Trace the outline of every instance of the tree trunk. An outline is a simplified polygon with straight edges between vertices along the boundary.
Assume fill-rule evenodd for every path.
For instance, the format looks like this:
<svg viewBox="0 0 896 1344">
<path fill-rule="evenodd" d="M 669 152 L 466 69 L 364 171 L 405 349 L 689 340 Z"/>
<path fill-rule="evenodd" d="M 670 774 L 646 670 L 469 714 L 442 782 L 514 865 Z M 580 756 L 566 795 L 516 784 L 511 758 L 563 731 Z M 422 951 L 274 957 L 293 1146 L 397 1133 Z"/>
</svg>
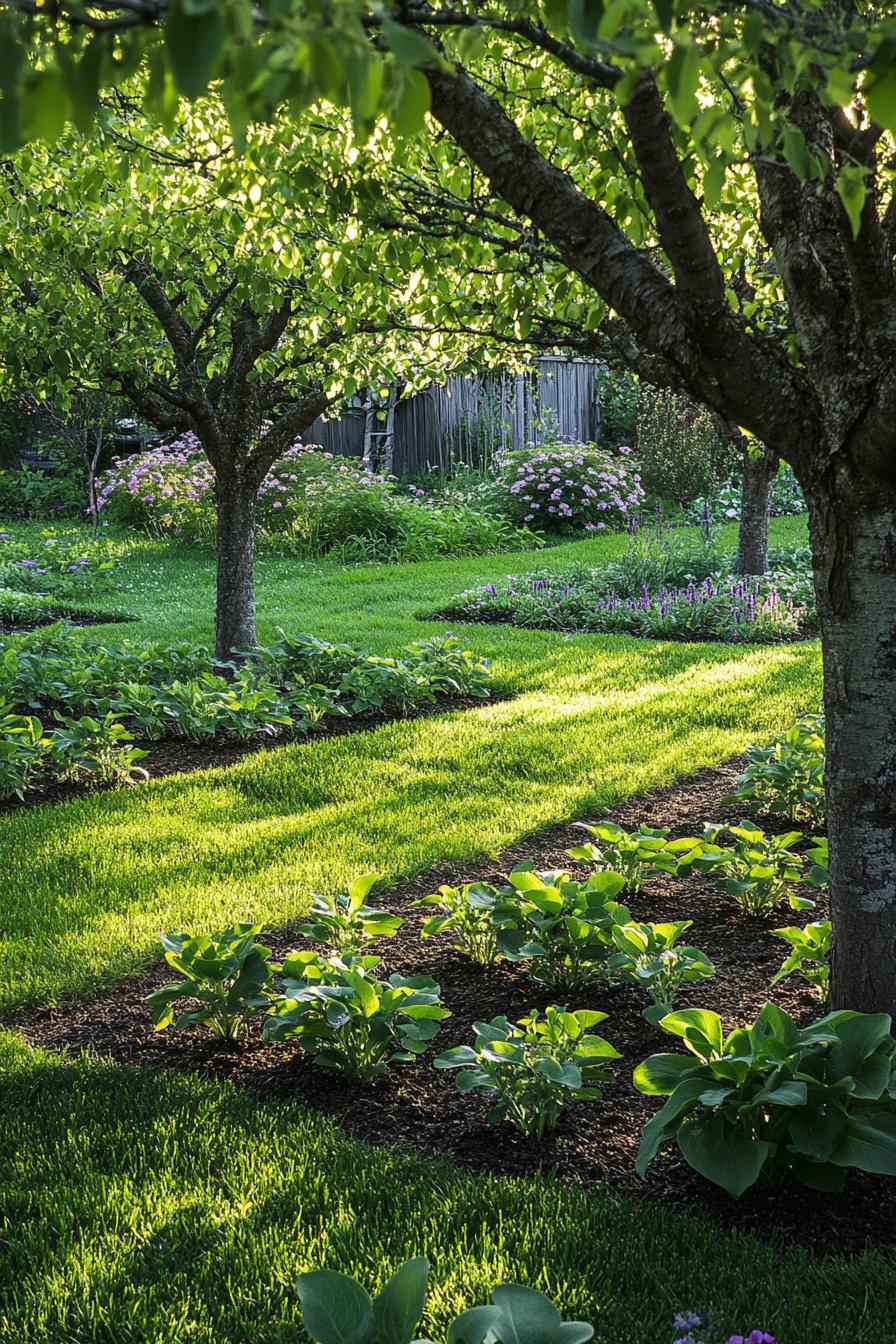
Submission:
<svg viewBox="0 0 896 1344">
<path fill-rule="evenodd" d="M 896 490 L 881 484 L 874 499 L 857 503 L 846 488 L 828 493 L 826 499 L 816 490 L 809 507 L 822 637 L 826 731 L 826 788 L 828 833 L 830 844 L 830 896 L 833 926 L 831 1002 L 834 1007 L 896 1013 Z"/>
<path fill-rule="evenodd" d="M 768 547 L 772 488 L 781 460 L 766 447 L 759 456 L 751 455 L 745 447 L 743 454 L 741 513 L 735 569 L 739 575 L 763 575 L 768 570 Z"/>
<path fill-rule="evenodd" d="M 234 649 L 244 649 L 256 644 L 255 588 L 254 583 L 254 553 L 257 489 L 254 479 L 248 481 L 240 473 L 216 470 L 217 533 L 216 652 L 217 659 L 230 660 Z"/>
</svg>

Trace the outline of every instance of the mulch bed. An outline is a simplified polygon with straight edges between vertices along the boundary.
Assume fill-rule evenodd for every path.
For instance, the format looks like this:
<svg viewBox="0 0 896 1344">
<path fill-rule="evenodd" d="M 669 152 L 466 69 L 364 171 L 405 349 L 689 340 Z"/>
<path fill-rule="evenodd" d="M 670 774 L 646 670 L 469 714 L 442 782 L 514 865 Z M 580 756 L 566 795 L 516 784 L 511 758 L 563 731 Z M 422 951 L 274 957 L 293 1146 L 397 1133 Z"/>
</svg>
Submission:
<svg viewBox="0 0 896 1344">
<path fill-rule="evenodd" d="M 508 1127 L 487 1125 L 485 1097 L 457 1093 L 452 1074 L 428 1067 L 431 1056 L 453 1045 L 471 1041 L 470 1023 L 502 1014 L 514 1018 L 553 999 L 516 964 L 480 969 L 435 938 L 422 943 L 417 933 L 424 915 L 413 902 L 443 883 L 498 879 L 524 857 L 542 868 L 576 868 L 564 850 L 583 839 L 581 831 L 567 824 L 508 850 L 495 862 L 441 866 L 397 888 L 376 902 L 402 914 L 407 922 L 396 937 L 382 941 L 383 971 L 434 976 L 453 1015 L 420 1065 L 395 1066 L 391 1073 L 363 1090 L 316 1066 L 294 1045 L 265 1045 L 255 1039 L 230 1050 L 202 1037 L 152 1032 L 144 995 L 172 978 L 163 962 L 87 1001 L 21 1016 L 16 1024 L 32 1044 L 56 1050 L 90 1051 L 121 1064 L 197 1072 L 208 1079 L 226 1079 L 267 1098 L 300 1101 L 333 1118 L 349 1134 L 368 1142 L 455 1160 L 467 1168 L 513 1176 L 547 1173 L 584 1187 L 595 1187 L 710 1215 L 725 1227 L 749 1230 L 774 1241 L 840 1254 L 896 1245 L 896 1181 L 850 1172 L 843 1196 L 820 1195 L 788 1180 L 735 1201 L 691 1171 L 673 1146 L 654 1161 L 644 1181 L 635 1176 L 634 1164 L 641 1128 L 659 1104 L 636 1093 L 630 1081 L 632 1068 L 648 1054 L 677 1046 L 642 1020 L 643 998 L 631 988 L 593 989 L 575 996 L 569 1007 L 597 1007 L 610 1015 L 598 1030 L 623 1053 L 602 1102 L 580 1104 L 565 1112 L 553 1136 L 542 1142 L 526 1140 Z M 728 1028 L 751 1021 L 770 994 L 770 979 L 783 959 L 785 945 L 770 930 L 800 917 L 786 908 L 764 919 L 744 916 L 701 877 L 681 881 L 661 877 L 629 904 L 636 919 L 659 920 L 687 917 L 695 921 L 687 940 L 706 951 L 717 967 L 716 979 L 686 988 L 679 1004 L 718 1010 Z M 622 825 L 669 825 L 677 836 L 698 832 L 703 822 L 740 819 L 740 812 L 722 806 L 739 762 L 703 772 L 676 787 L 632 800 L 613 814 Z M 804 1024 L 824 1011 L 809 991 L 790 980 L 774 990 L 775 1000 Z M 303 940 L 288 929 L 268 939 L 279 957 Z"/>
<path fill-rule="evenodd" d="M 30 618 L 0 617 L 0 633 L 15 635 L 24 634 L 63 621 L 75 627 L 134 622 L 140 618 L 129 614 L 82 611 L 55 609 L 37 613 Z"/>
<path fill-rule="evenodd" d="M 439 700 L 421 705 L 404 714 L 386 710 L 326 719 L 306 734 L 259 736 L 243 741 L 223 738 L 197 743 L 186 739 L 170 737 L 148 742 L 135 736 L 134 745 L 149 752 L 148 756 L 138 762 L 150 781 L 176 774 L 230 766 L 247 756 L 293 744 L 304 745 L 329 738 L 370 731 L 389 723 L 408 721 L 500 702 L 503 696 L 493 694 L 487 699 L 468 696 Z M 0 816 L 34 806 L 72 801 L 94 793 L 126 787 L 116 781 L 106 782 L 95 780 L 58 781 L 48 778 L 29 788 L 24 798 L 13 797 L 0 801 Z M 53 727 L 52 710 L 41 715 L 46 727 Z M 140 778 L 134 786 L 146 781 Z"/>
</svg>

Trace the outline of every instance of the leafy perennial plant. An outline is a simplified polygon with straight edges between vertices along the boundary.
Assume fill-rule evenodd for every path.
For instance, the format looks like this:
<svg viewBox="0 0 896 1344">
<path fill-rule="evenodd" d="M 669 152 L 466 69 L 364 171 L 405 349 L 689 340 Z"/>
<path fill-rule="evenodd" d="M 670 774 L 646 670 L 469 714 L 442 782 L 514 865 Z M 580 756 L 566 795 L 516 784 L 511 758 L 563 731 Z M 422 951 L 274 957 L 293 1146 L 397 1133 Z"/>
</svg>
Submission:
<svg viewBox="0 0 896 1344">
<path fill-rule="evenodd" d="M 596 1085 L 612 1078 L 605 1064 L 621 1056 L 607 1041 L 589 1031 L 608 1017 L 605 1013 L 586 1010 L 570 1012 L 553 1004 L 546 1009 L 543 1018 L 537 1009 L 513 1025 L 504 1017 L 473 1024 L 476 1046 L 459 1046 L 444 1053 L 435 1060 L 436 1069 L 458 1069 L 457 1086 L 461 1092 L 485 1091 L 493 1102 L 487 1118 L 491 1122 L 505 1119 L 526 1136 L 540 1138 L 555 1126 L 560 1114 L 570 1102 L 597 1100 L 602 1096 Z"/>
<path fill-rule="evenodd" d="M 802 1030 L 777 1006 L 766 1003 L 753 1026 L 723 1035 L 720 1017 L 705 1010 L 684 1010 L 663 1018 L 659 1027 L 683 1041 L 690 1054 L 661 1054 L 650 1057 L 635 1069 L 634 1082 L 642 1093 L 670 1098 L 644 1130 L 636 1167 L 642 1175 L 663 1144 L 674 1138 L 685 1160 L 701 1174 L 737 1197 L 761 1178 L 770 1180 L 786 1171 L 816 1190 L 841 1191 L 846 1169 L 852 1168 L 883 1175 L 896 1175 L 896 1045 L 888 1015 L 835 1011 Z"/>
</svg>

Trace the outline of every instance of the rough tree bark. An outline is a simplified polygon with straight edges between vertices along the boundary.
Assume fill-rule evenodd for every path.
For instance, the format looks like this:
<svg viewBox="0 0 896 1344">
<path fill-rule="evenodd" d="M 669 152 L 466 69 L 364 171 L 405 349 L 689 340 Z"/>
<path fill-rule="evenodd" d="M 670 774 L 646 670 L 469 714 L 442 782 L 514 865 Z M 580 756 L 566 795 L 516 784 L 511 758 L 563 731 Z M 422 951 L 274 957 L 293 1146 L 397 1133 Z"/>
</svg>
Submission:
<svg viewBox="0 0 896 1344">
<path fill-rule="evenodd" d="M 741 499 L 741 512 L 735 570 L 739 575 L 764 575 L 768 569 L 768 548 L 772 490 L 779 466 L 779 457 L 765 448 L 760 455 L 753 455 L 744 447 L 743 454 Z"/>
<path fill-rule="evenodd" d="M 830 847 L 830 895 L 835 934 L 832 959 L 831 1003 L 871 1012 L 896 1004 L 896 633 L 896 485 L 870 500 L 845 489 L 836 501 L 813 494 L 810 513 L 818 602 L 823 631 L 824 703 L 828 748 L 826 762 L 827 825 Z"/>
<path fill-rule="evenodd" d="M 228 660 L 233 653 L 253 646 L 257 641 L 254 572 L 257 484 L 254 480 L 246 480 L 239 471 L 216 467 L 217 548 L 215 644 L 217 659 Z"/>
</svg>

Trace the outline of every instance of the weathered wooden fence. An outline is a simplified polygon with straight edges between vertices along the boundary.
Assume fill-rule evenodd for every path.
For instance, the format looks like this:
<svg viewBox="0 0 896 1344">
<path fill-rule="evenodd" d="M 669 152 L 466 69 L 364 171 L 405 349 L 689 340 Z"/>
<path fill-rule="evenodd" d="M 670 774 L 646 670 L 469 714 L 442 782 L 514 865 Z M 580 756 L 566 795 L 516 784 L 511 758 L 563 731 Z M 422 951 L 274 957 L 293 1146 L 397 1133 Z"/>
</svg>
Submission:
<svg viewBox="0 0 896 1344">
<path fill-rule="evenodd" d="M 498 449 L 538 442 L 546 419 L 561 436 L 584 441 L 595 441 L 599 428 L 598 365 L 589 362 L 550 356 L 541 358 L 532 372 L 518 375 L 494 374 L 479 379 L 451 377 L 444 386 L 435 384 L 422 392 L 399 401 L 395 409 L 391 470 L 397 475 L 417 475 L 433 470 L 444 471 L 458 460 L 472 466 L 485 466 Z M 339 419 L 317 420 L 304 439 L 334 453 L 357 457 L 364 455 L 366 413 L 360 398 Z"/>
</svg>

